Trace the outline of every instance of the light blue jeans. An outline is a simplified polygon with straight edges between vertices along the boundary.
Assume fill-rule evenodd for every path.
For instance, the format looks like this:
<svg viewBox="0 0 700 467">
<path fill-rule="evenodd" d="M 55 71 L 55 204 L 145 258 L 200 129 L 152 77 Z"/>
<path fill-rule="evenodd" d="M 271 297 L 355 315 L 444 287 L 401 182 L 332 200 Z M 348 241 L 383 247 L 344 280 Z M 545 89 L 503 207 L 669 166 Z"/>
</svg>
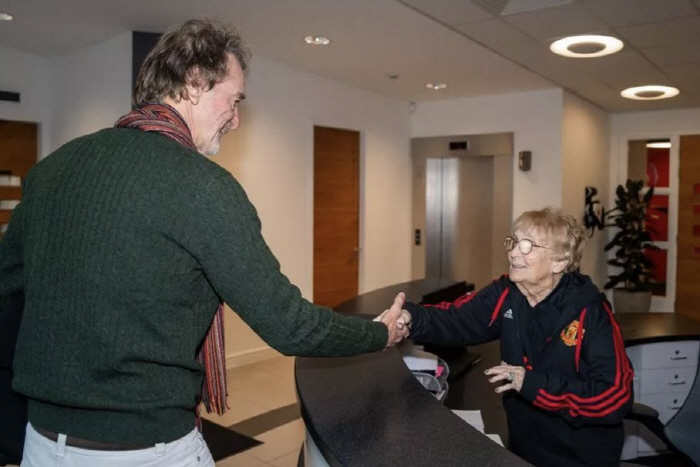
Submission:
<svg viewBox="0 0 700 467">
<path fill-rule="evenodd" d="M 127 451 L 97 451 L 66 446 L 66 435 L 59 434 L 58 442 L 52 441 L 40 434 L 29 424 L 27 425 L 23 457 L 21 467 L 201 467 L 214 467 L 214 462 L 209 450 L 199 431 L 195 429 L 184 437 L 169 443 L 160 443 L 151 448 Z"/>
</svg>

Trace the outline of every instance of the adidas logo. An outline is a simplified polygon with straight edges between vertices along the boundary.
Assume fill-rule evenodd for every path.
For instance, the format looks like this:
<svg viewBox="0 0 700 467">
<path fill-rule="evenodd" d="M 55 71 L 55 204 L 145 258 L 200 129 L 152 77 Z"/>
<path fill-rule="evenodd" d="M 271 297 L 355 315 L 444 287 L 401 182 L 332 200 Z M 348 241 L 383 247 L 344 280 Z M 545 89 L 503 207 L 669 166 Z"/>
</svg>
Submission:
<svg viewBox="0 0 700 467">
<path fill-rule="evenodd" d="M 504 318 L 513 319 L 513 314 L 512 309 L 508 309 L 504 314 Z"/>
</svg>

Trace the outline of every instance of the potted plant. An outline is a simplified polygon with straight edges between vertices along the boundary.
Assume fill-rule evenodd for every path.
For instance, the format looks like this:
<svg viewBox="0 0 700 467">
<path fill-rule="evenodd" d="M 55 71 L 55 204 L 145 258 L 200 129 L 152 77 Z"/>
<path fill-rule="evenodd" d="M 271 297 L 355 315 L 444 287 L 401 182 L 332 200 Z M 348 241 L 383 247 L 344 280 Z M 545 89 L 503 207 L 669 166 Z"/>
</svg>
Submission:
<svg viewBox="0 0 700 467">
<path fill-rule="evenodd" d="M 643 194 L 644 180 L 628 180 L 625 184 L 617 186 L 615 207 L 606 213 L 606 226 L 617 227 L 618 231 L 612 239 L 605 247 L 605 251 L 614 250 L 614 258 L 610 259 L 607 263 L 618 268 L 605 285 L 605 289 L 613 289 L 613 303 L 615 312 L 650 311 L 652 276 L 654 263 L 645 256 L 645 250 L 660 249 L 652 243 L 651 232 L 646 223 L 650 217 L 649 206 L 654 190 L 652 186 Z"/>
</svg>

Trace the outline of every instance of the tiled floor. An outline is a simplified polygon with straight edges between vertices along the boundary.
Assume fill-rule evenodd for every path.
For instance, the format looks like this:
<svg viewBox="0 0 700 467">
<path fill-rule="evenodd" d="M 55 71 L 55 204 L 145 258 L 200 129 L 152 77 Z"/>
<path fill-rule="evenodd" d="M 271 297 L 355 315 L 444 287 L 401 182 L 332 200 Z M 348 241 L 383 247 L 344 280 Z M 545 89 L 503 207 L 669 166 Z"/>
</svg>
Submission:
<svg viewBox="0 0 700 467">
<path fill-rule="evenodd" d="M 260 362 L 228 370 L 229 404 L 230 409 L 224 416 L 205 415 L 209 420 L 225 426 L 230 426 L 281 407 L 296 403 L 293 372 L 294 358 L 282 356 Z M 254 437 L 264 443 L 242 453 L 225 459 L 216 463 L 216 467 L 296 467 L 298 457 L 305 435 L 302 419 L 298 418 Z"/>
</svg>

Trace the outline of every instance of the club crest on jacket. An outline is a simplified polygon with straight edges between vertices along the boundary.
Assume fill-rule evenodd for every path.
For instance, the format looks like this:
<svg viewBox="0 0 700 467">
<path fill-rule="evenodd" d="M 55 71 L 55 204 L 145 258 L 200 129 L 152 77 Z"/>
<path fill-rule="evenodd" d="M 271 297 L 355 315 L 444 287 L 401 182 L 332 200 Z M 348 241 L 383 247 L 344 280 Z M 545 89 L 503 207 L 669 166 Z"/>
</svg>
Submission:
<svg viewBox="0 0 700 467">
<path fill-rule="evenodd" d="M 564 343 L 568 346 L 575 346 L 577 340 L 579 329 L 579 321 L 574 319 L 561 333 L 561 338 Z M 582 337 L 585 332 L 585 329 L 581 329 Z"/>
</svg>

